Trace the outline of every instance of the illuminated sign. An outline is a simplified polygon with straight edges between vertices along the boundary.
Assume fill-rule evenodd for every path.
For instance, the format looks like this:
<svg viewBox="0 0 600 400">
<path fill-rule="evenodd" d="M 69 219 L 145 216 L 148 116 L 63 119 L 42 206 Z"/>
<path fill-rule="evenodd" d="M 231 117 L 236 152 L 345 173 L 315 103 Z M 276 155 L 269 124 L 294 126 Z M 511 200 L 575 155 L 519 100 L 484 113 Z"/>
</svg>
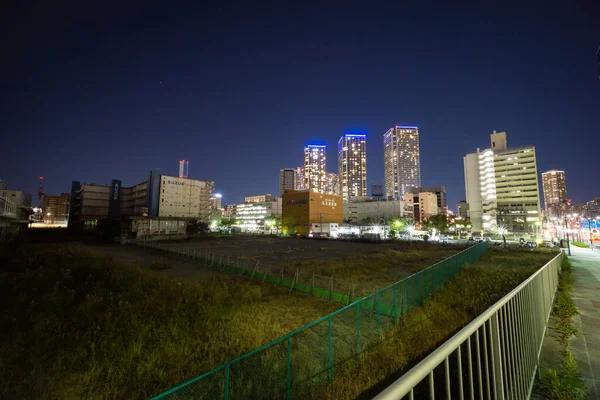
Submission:
<svg viewBox="0 0 600 400">
<path fill-rule="evenodd" d="M 181 186 L 185 185 L 184 184 L 184 182 L 168 180 L 167 183 L 168 184 L 176 185 Z"/>
</svg>

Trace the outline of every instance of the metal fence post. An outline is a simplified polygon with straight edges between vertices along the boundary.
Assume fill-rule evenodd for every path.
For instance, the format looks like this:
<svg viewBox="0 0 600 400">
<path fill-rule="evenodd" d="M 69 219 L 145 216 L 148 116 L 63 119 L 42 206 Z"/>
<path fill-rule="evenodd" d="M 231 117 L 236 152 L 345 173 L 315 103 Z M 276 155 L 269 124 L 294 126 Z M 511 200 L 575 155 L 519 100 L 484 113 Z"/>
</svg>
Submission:
<svg viewBox="0 0 600 400">
<path fill-rule="evenodd" d="M 357 336 L 357 355 L 359 355 L 361 351 L 361 337 L 360 310 L 360 303 L 355 304 L 356 310 L 356 316 Z"/>
<path fill-rule="evenodd" d="M 333 369 L 332 348 L 332 323 L 331 314 L 329 314 L 328 319 L 328 372 L 329 380 L 331 383 L 333 376 Z"/>
<path fill-rule="evenodd" d="M 230 368 L 230 364 L 228 363 L 226 364 L 225 373 L 225 382 L 224 395 L 224 399 L 227 400 L 229 399 L 229 388 Z"/>
<path fill-rule="evenodd" d="M 291 398 L 291 335 L 288 335 L 287 346 L 288 353 L 287 362 L 287 399 L 290 400 Z"/>
<path fill-rule="evenodd" d="M 394 285 L 392 289 L 393 291 L 393 303 L 392 314 L 394 318 L 395 322 L 397 322 L 397 308 L 396 289 L 396 285 Z"/>
</svg>

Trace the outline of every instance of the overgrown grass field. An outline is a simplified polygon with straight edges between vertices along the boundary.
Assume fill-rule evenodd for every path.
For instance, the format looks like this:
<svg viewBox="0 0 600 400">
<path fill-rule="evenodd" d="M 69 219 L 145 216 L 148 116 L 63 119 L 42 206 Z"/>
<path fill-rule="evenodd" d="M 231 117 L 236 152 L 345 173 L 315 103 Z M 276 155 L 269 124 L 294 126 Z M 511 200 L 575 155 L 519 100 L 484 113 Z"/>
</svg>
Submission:
<svg viewBox="0 0 600 400">
<path fill-rule="evenodd" d="M 386 332 L 384 341 L 379 345 L 362 353 L 358 363 L 353 360 L 337 368 L 333 381 L 325 390 L 322 396 L 331 399 L 340 399 L 371 398 L 400 376 L 404 372 L 497 301 L 555 256 L 554 252 L 495 248 L 491 248 L 473 265 L 464 267 L 459 275 L 449 281 L 420 308 L 409 312 L 404 316 L 400 325 Z"/>
<path fill-rule="evenodd" d="M 0 256 L 0 292 L 3 296 L 0 309 L 0 398 L 28 399 L 83 398 L 108 399 L 147 398 L 247 352 L 336 309 L 338 305 L 267 284 L 250 283 L 246 278 L 229 277 L 206 282 L 178 281 L 153 271 L 115 262 L 111 259 L 77 249 L 55 245 L 28 246 L 3 252 Z"/>
</svg>

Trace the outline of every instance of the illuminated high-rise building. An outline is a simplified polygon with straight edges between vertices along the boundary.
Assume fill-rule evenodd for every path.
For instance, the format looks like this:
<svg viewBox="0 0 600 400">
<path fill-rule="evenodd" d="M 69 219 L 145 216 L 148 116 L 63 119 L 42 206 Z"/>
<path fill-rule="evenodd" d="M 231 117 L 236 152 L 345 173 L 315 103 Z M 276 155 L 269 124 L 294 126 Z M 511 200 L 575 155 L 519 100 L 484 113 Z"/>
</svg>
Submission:
<svg viewBox="0 0 600 400">
<path fill-rule="evenodd" d="M 542 185 L 544 197 L 545 208 L 547 209 L 552 206 L 562 206 L 566 205 L 568 199 L 567 198 L 565 176 L 564 171 L 551 170 L 541 174 L 542 178 Z"/>
<path fill-rule="evenodd" d="M 541 231 L 540 202 L 535 147 L 527 146 L 515 148 L 507 148 L 506 132 L 495 132 L 490 135 L 491 141 L 491 148 L 468 154 L 464 157 L 465 187 L 470 219 L 473 232 L 497 232 L 499 227 L 504 227 L 510 232 L 526 233 L 538 235 Z"/>
<path fill-rule="evenodd" d="M 326 182 L 325 189 L 323 193 L 328 194 L 339 196 L 340 196 L 341 192 L 340 178 L 339 174 L 335 173 L 326 173 Z"/>
<path fill-rule="evenodd" d="M 304 150 L 304 188 L 321 193 L 325 193 L 327 184 L 326 163 L 326 145 L 316 145 L 307 145 Z"/>
<path fill-rule="evenodd" d="M 420 161 L 419 138 L 419 130 L 417 126 L 408 126 L 396 125 L 388 130 L 383 136 L 384 146 L 384 166 L 386 193 L 387 199 L 403 199 L 405 194 L 409 192 L 409 187 L 421 187 Z"/>
<path fill-rule="evenodd" d="M 346 133 L 338 140 L 338 168 L 340 183 L 341 195 L 344 201 L 350 200 L 356 197 L 363 197 L 367 195 L 366 171 L 366 134 L 358 133 Z"/>
</svg>

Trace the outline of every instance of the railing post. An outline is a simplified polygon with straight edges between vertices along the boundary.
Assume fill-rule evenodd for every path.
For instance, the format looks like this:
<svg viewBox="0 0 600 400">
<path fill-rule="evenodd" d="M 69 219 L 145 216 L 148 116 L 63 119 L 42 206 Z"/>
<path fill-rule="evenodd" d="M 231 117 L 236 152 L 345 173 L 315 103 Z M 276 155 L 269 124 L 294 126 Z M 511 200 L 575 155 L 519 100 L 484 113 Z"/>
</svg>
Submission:
<svg viewBox="0 0 600 400">
<path fill-rule="evenodd" d="M 492 372 L 492 377 L 494 385 L 494 398 L 500 400 L 504 399 L 503 375 L 501 347 L 500 342 L 500 331 L 498 317 L 498 311 L 489 319 L 490 329 L 490 348 Z"/>
</svg>

